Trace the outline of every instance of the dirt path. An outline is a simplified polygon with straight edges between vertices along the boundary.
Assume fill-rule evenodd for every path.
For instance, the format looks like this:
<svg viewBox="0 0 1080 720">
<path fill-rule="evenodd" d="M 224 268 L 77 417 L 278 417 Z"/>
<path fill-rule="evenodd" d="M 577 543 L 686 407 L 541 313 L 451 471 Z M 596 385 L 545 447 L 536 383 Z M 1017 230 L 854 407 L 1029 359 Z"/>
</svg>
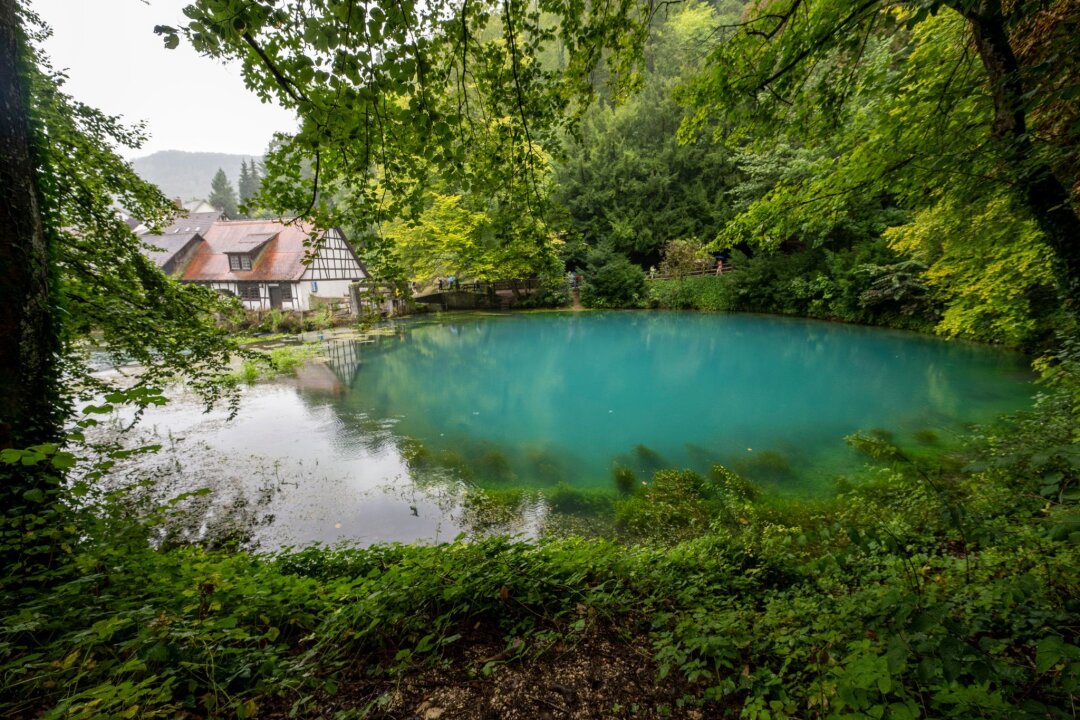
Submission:
<svg viewBox="0 0 1080 720">
<path fill-rule="evenodd" d="M 577 287 L 571 288 L 572 309 L 576 311 L 585 310 L 580 300 L 580 289 Z"/>
<path fill-rule="evenodd" d="M 407 672 L 396 681 L 367 675 L 361 664 L 343 671 L 336 694 L 318 698 L 294 715 L 300 718 L 332 717 L 339 712 L 369 708 L 367 717 L 388 720 L 597 720 L 680 718 L 696 720 L 738 717 L 736 707 L 691 701 L 704 687 L 690 684 L 671 676 L 661 681 L 647 639 L 641 634 L 629 643 L 610 628 L 593 628 L 572 641 L 562 640 L 543 647 L 521 647 L 521 657 L 511 657 L 503 638 L 489 628 L 480 627 L 454 644 L 458 646 L 433 666 L 421 666 Z M 267 709 L 266 717 L 285 717 L 285 707 Z"/>
</svg>

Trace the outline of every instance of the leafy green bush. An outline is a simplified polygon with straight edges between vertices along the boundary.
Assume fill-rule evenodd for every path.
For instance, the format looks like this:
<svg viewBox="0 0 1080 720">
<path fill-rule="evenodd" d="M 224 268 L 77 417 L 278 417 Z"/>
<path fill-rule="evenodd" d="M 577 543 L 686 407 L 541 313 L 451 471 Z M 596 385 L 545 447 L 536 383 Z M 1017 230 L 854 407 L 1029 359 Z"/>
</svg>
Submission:
<svg viewBox="0 0 1080 720">
<path fill-rule="evenodd" d="M 817 248 L 788 253 L 759 253 L 751 258 L 736 252 L 728 263 L 733 271 L 720 276 L 711 275 L 655 280 L 648 282 L 648 305 L 655 308 L 730 311 L 765 312 L 932 331 L 941 312 L 921 285 L 911 263 L 897 262 L 894 255 L 881 244 L 867 243 L 850 250 L 833 251 Z M 989 336 L 982 339 L 997 340 L 1001 338 Z"/>
<path fill-rule="evenodd" d="M 654 308 L 703 310 L 710 311 L 728 311 L 738 309 L 730 276 L 703 275 L 674 279 L 653 280 L 648 283 L 649 305 Z"/>
<path fill-rule="evenodd" d="M 1066 718 L 1080 695 L 1080 528 L 1080 466 L 1071 396 L 1047 395 L 1034 411 L 984 433 L 968 451 L 967 465 L 911 458 L 879 436 L 853 438 L 877 465 L 861 484 L 842 487 L 837 497 L 823 501 L 775 502 L 723 467 L 707 475 L 665 470 L 628 497 L 556 486 L 547 500 L 567 511 L 587 514 L 600 503 L 615 503 L 623 528 L 660 544 L 624 545 L 605 540 L 541 539 L 530 543 L 494 538 L 429 546 L 388 545 L 357 549 L 314 547 L 274 556 L 183 547 L 154 552 L 147 541 L 154 527 L 139 524 L 115 496 L 72 507 L 69 518 L 82 532 L 61 556 L 70 570 L 38 585 L 6 574 L 0 588 L 0 714 L 5 716 L 94 717 L 252 716 L 278 695 L 300 715 L 318 715 L 311 698 L 326 698 L 350 682 L 392 693 L 404 675 L 456 657 L 454 649 L 477 627 L 539 647 L 601 621 L 639 631 L 622 640 L 652 653 L 660 676 L 675 675 L 695 689 L 685 703 L 713 702 L 749 718 L 846 717 Z M 496 501 L 512 508 L 518 495 Z"/>
<path fill-rule="evenodd" d="M 308 359 L 315 355 L 315 347 L 308 345 L 294 345 L 272 349 L 269 354 L 269 363 L 274 372 L 280 374 L 287 374 L 292 373 Z"/>
<path fill-rule="evenodd" d="M 333 314 L 328 306 L 323 306 L 305 315 L 303 321 L 303 331 L 327 330 L 333 326 Z"/>
<path fill-rule="evenodd" d="M 295 372 L 306 360 L 314 356 L 317 351 L 315 346 L 311 344 L 291 345 L 271 349 L 268 353 L 263 350 L 251 351 L 242 362 L 241 367 L 229 377 L 230 381 L 252 384 L 262 379 Z"/>
<path fill-rule="evenodd" d="M 696 238 L 672 239 L 664 245 L 661 254 L 660 273 L 669 276 L 681 277 L 690 273 L 711 268 L 714 263 L 712 256 L 706 251 L 702 243 Z"/>
<path fill-rule="evenodd" d="M 261 372 L 259 364 L 254 360 L 244 360 L 241 365 L 240 370 L 236 373 L 235 378 L 238 382 L 242 382 L 246 384 L 254 384 L 263 376 L 263 372 Z"/>
<path fill-rule="evenodd" d="M 560 275 L 549 275 L 541 277 L 539 287 L 516 303 L 517 308 L 548 308 L 563 307 L 570 304 L 571 298 L 566 278 Z"/>
<path fill-rule="evenodd" d="M 625 257 L 605 247 L 592 249 L 589 254 L 587 268 L 580 292 L 582 305 L 595 308 L 628 308 L 641 307 L 647 296 L 645 273 Z"/>
<path fill-rule="evenodd" d="M 614 503 L 614 495 L 610 492 L 600 489 L 578 488 L 564 483 L 560 483 L 545 492 L 545 498 L 553 511 L 565 514 L 591 516 L 602 515 L 610 511 Z"/>
</svg>

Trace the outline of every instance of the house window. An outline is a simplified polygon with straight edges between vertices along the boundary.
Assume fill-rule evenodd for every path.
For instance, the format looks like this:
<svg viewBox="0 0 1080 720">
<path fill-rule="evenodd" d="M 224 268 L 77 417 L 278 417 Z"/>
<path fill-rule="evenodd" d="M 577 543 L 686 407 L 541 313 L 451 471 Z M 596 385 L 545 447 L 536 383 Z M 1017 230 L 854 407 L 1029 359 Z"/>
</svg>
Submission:
<svg viewBox="0 0 1080 720">
<path fill-rule="evenodd" d="M 293 298 L 292 284 L 283 284 L 280 286 L 281 290 L 281 296 L 283 301 L 291 301 Z"/>
<path fill-rule="evenodd" d="M 244 254 L 229 254 L 229 265 L 231 271 L 248 271 L 252 269 L 251 256 Z"/>
<path fill-rule="evenodd" d="M 260 285 L 256 283 L 245 283 L 239 285 L 240 297 L 244 300 L 261 301 Z"/>
</svg>

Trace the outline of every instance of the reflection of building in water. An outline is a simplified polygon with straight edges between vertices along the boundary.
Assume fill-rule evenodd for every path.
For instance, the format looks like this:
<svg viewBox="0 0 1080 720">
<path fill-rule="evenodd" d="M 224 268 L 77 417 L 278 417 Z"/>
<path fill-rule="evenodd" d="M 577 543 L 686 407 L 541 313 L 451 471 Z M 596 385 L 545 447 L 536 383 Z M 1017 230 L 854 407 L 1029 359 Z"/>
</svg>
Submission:
<svg viewBox="0 0 1080 720">
<path fill-rule="evenodd" d="M 346 387 L 351 385 L 361 362 L 361 348 L 364 343 L 356 340 L 328 341 L 322 349 L 321 354 L 325 356 L 334 373 Z"/>
<path fill-rule="evenodd" d="M 320 348 L 318 358 L 310 360 L 297 370 L 297 382 L 302 389 L 335 394 L 342 394 L 350 387 L 361 363 L 361 346 L 365 343 L 355 340 L 326 341 Z"/>
</svg>

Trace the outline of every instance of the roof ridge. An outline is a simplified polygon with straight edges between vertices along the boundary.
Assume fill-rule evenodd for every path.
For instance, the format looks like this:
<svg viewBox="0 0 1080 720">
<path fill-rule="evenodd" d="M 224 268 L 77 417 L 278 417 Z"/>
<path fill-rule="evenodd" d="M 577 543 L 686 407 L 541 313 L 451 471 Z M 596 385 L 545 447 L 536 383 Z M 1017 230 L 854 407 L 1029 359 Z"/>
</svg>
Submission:
<svg viewBox="0 0 1080 720">
<path fill-rule="evenodd" d="M 218 222 L 225 224 L 237 224 L 260 223 L 270 223 L 282 225 L 287 225 L 293 222 L 296 218 L 285 221 L 274 219 L 255 219 L 247 218 L 249 219 L 227 220 L 218 220 Z"/>
</svg>

